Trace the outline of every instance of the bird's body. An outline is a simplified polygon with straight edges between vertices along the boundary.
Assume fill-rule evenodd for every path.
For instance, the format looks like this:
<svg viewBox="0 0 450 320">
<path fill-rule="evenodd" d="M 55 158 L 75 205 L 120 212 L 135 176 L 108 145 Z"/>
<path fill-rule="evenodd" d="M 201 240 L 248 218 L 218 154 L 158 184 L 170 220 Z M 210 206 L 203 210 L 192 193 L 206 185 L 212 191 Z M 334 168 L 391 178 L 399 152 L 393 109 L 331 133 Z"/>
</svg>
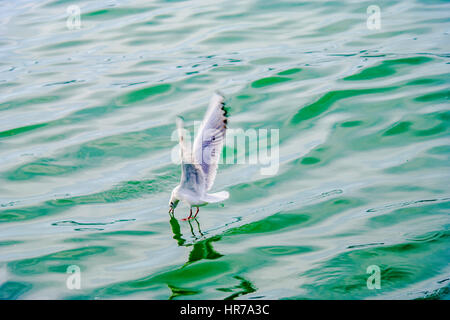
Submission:
<svg viewBox="0 0 450 320">
<path fill-rule="evenodd" d="M 200 207 L 210 203 L 223 201 L 229 197 L 229 193 L 225 191 L 214 193 L 207 193 L 212 187 L 215 179 L 218 163 L 225 138 L 227 119 L 226 111 L 224 108 L 224 99 L 221 94 L 215 93 L 212 98 L 209 106 L 194 142 L 192 150 L 188 142 L 185 137 L 185 132 L 182 119 L 178 118 L 177 121 L 178 134 L 182 161 L 181 165 L 182 169 L 180 184 L 173 189 L 170 201 L 170 208 L 169 212 L 173 212 L 179 201 L 184 201 L 190 208 L 189 220 L 192 216 L 192 206 L 197 208 L 196 216 Z"/>
</svg>

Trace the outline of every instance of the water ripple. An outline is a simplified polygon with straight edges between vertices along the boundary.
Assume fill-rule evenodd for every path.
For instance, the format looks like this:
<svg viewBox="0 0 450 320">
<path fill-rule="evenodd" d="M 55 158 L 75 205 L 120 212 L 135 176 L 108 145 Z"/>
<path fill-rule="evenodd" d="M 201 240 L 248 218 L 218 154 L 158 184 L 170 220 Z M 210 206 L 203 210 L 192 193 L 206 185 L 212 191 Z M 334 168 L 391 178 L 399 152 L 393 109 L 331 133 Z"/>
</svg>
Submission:
<svg viewBox="0 0 450 320">
<path fill-rule="evenodd" d="M 67 0 L 0 2 L 0 229 L 0 299 L 150 299 L 368 299 L 377 298 L 449 299 L 449 145 L 450 121 L 449 102 L 448 3 L 399 1 L 381 4 L 381 30 L 367 29 L 367 2 L 304 2 L 256 0 L 245 4 L 232 2 L 135 1 L 131 4 L 121 0 L 110 3 L 80 1 L 81 28 L 67 29 Z M 219 89 L 227 96 L 231 129 L 279 129 L 279 171 L 273 176 L 262 176 L 258 165 L 221 165 L 215 188 L 228 190 L 232 196 L 225 203 L 202 207 L 198 220 L 182 222 L 189 209 L 180 205 L 174 218 L 168 216 L 167 200 L 179 177 L 179 167 L 171 162 L 176 115 L 183 115 L 189 128 L 202 117 L 212 91 Z M 66 290 L 67 266 L 78 265 L 83 273 L 83 288 L 76 292 Z M 367 266 L 380 266 L 382 290 L 367 290 Z"/>
</svg>

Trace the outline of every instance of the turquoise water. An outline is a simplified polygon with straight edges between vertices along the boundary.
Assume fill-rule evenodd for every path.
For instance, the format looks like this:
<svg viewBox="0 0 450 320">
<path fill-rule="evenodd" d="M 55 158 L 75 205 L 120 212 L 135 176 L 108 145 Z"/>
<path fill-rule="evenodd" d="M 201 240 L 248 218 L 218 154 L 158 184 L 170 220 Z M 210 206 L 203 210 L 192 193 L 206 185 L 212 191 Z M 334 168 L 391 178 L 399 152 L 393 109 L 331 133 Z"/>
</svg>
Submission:
<svg viewBox="0 0 450 320">
<path fill-rule="evenodd" d="M 450 4 L 446 1 L 247 1 L 3 1 L 0 8 L 0 299 L 382 299 L 449 298 L 450 256 L 449 120 Z M 218 88 L 226 95 L 230 129 L 279 129 L 279 170 L 273 176 L 261 175 L 259 164 L 221 164 L 213 191 L 229 190 L 230 200 L 201 208 L 198 220 L 184 222 L 189 208 L 179 205 L 174 219 L 167 214 L 171 189 L 177 185 L 181 169 L 171 161 L 176 115 L 183 115 L 189 130 L 203 115 L 209 99 Z M 68 266 L 80 267 L 81 287 L 70 290 L 66 285 Z M 68 5 L 80 6 L 81 29 L 67 27 Z M 367 27 L 369 5 L 379 5 L 381 28 L 372 30 Z M 368 289 L 368 266 L 380 267 L 380 289 Z"/>
</svg>

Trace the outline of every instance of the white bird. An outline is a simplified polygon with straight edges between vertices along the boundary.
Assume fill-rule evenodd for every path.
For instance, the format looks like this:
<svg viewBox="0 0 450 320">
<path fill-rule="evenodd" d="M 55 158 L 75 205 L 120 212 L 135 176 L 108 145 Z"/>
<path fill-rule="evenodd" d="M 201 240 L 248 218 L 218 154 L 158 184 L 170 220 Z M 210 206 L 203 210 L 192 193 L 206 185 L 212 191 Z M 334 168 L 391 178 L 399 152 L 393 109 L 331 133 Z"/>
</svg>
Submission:
<svg viewBox="0 0 450 320">
<path fill-rule="evenodd" d="M 196 218 L 199 211 L 199 207 L 211 203 L 223 201 L 229 197 L 229 193 L 225 191 L 214 193 L 207 193 L 212 187 L 216 176 L 219 158 L 223 147 L 227 125 L 227 113 L 224 107 L 224 98 L 221 94 L 216 92 L 211 99 L 210 103 L 204 118 L 201 124 L 196 138 L 195 138 L 192 151 L 189 142 L 185 137 L 185 130 L 183 126 L 183 120 L 177 117 L 177 125 L 181 156 L 181 162 L 182 172 L 180 184 L 173 189 L 169 204 L 170 208 L 169 213 L 173 213 L 180 200 L 186 203 L 190 208 L 190 213 L 189 217 L 182 220 L 188 220 L 192 218 L 192 206 L 197 208 L 194 218 Z"/>
</svg>

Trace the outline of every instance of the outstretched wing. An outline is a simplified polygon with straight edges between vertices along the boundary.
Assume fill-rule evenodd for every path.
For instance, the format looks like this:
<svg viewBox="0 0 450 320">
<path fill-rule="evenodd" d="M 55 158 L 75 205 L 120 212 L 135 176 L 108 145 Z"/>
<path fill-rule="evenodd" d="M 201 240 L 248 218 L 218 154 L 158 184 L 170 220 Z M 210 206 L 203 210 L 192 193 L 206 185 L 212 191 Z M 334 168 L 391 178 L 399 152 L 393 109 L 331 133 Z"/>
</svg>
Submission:
<svg viewBox="0 0 450 320">
<path fill-rule="evenodd" d="M 206 186 L 206 191 L 210 190 L 214 182 L 216 175 L 219 160 L 224 143 L 227 126 L 227 113 L 224 107 L 224 98 L 221 94 L 216 92 L 211 99 L 210 103 L 193 145 L 193 158 L 200 166 L 205 176 Z"/>
<path fill-rule="evenodd" d="M 180 148 L 181 162 L 182 172 L 180 184 L 183 189 L 188 189 L 195 193 L 203 194 L 205 190 L 205 177 L 200 166 L 196 164 L 193 160 L 190 143 L 190 139 L 187 139 L 186 134 L 186 130 L 184 127 L 184 123 L 181 117 L 178 117 L 176 121 Z"/>
</svg>

